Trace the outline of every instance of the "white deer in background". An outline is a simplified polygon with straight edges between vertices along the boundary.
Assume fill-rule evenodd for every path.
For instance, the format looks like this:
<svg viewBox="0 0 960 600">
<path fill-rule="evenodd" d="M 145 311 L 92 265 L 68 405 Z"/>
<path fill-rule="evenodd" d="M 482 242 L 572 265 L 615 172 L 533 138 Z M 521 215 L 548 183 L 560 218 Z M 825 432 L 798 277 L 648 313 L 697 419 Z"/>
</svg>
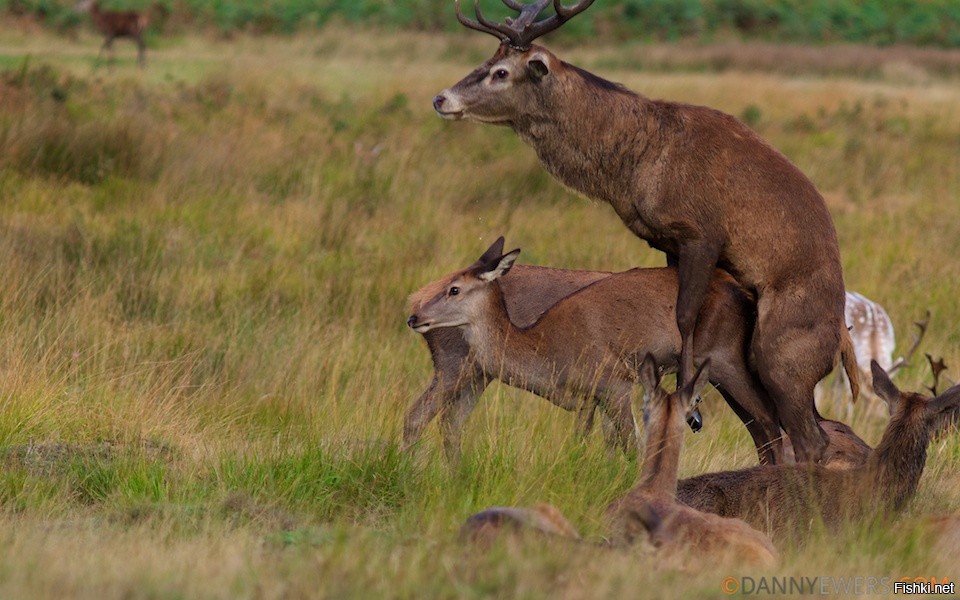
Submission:
<svg viewBox="0 0 960 600">
<path fill-rule="evenodd" d="M 914 335 L 913 344 L 905 356 L 893 359 L 896 342 L 893 324 L 886 310 L 879 304 L 856 292 L 846 291 L 845 319 L 853 344 L 857 364 L 861 374 L 862 390 L 869 411 L 876 412 L 882 404 L 871 383 L 870 366 L 871 360 L 875 360 L 892 378 L 898 370 L 909 363 L 917 349 L 929 325 L 930 313 L 928 309 L 923 320 L 914 323 L 920 332 Z M 841 373 L 837 380 L 838 384 L 833 391 L 839 406 L 845 406 L 847 421 L 852 415 L 852 401 L 847 401 L 845 375 Z M 823 383 L 818 385 L 817 396 L 818 400 L 824 396 Z"/>
</svg>

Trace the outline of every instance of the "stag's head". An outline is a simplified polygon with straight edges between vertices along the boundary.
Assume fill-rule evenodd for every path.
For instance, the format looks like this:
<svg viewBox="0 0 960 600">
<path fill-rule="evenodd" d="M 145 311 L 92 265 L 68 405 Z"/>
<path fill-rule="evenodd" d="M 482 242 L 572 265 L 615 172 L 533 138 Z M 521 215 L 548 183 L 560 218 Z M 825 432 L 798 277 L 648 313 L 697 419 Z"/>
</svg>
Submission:
<svg viewBox="0 0 960 600">
<path fill-rule="evenodd" d="M 565 7 L 560 0 L 552 0 L 555 14 L 536 21 L 538 14 L 551 4 L 551 0 L 540 0 L 527 4 L 514 0 L 503 0 L 508 7 L 519 12 L 517 18 L 507 18 L 503 24 L 487 20 L 480 12 L 479 0 L 475 0 L 475 20 L 462 15 L 460 0 L 456 0 L 457 19 L 466 27 L 493 35 L 501 41 L 500 46 L 492 57 L 452 87 L 442 91 L 433 100 L 434 109 L 442 117 L 450 119 L 465 119 L 492 124 L 511 125 L 524 117 L 523 108 L 538 105 L 537 100 L 542 94 L 542 86 L 548 85 L 551 76 L 562 63 L 547 50 L 532 43 L 536 38 L 556 29 L 572 17 L 588 8 L 595 0 L 579 0 L 573 7 Z"/>
<path fill-rule="evenodd" d="M 429 284 L 411 296 L 410 301 L 411 314 L 406 324 L 421 335 L 435 328 L 465 326 L 478 322 L 488 309 L 493 293 L 499 299 L 499 291 L 492 287 L 496 281 L 510 270 L 520 252 L 519 248 L 503 255 L 504 238 L 500 236 L 473 265 Z"/>
</svg>

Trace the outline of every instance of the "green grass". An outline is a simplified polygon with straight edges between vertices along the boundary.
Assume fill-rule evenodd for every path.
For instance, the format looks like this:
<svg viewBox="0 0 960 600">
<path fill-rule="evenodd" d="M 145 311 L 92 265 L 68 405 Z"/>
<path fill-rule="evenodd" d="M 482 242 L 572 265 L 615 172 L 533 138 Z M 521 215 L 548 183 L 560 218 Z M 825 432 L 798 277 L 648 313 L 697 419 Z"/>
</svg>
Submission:
<svg viewBox="0 0 960 600">
<path fill-rule="evenodd" d="M 118 45 L 119 65 L 94 69 L 97 38 L 66 39 L 5 29 L 0 35 L 0 181 L 0 511 L 0 597 L 194 598 L 281 597 L 504 597 L 719 596 L 720 577 L 740 573 L 661 566 L 644 548 L 625 553 L 525 540 L 480 552 L 457 541 L 457 530 L 467 515 L 489 506 L 553 502 L 594 542 L 604 539 L 603 507 L 633 484 L 637 460 L 607 454 L 598 433 L 581 443 L 573 436 L 573 417 L 530 395 L 492 385 L 467 427 L 462 464 L 445 466 L 435 424 L 410 455 L 398 451 L 403 412 L 430 380 L 430 360 L 421 339 L 405 327 L 405 296 L 427 282 L 469 263 L 499 234 L 523 250 L 521 261 L 562 267 L 615 269 L 662 264 L 662 257 L 630 234 L 608 207 L 578 199 L 552 180 L 510 131 L 436 119 L 429 100 L 493 51 L 493 40 L 350 30 L 280 39 L 240 37 L 230 42 L 188 36 L 151 50 L 147 71 L 135 69 L 131 46 Z M 723 72 L 630 68 L 616 46 L 566 50 L 564 57 L 652 96 L 711 105 L 743 117 L 808 173 L 823 191 L 837 224 L 848 285 L 885 305 L 907 347 L 909 324 L 929 307 L 934 314 L 923 350 L 944 356 L 955 378 L 960 360 L 960 201 L 960 85 L 932 70 L 916 81 L 883 67 L 901 60 L 900 49 L 878 54 L 876 70 L 825 75 L 823 55 L 807 69 L 799 58 L 787 76 L 745 63 Z M 921 490 L 899 525 L 855 528 L 787 549 L 777 575 L 955 576 L 955 555 L 928 547 L 912 524 L 922 516 L 960 510 L 960 446 L 955 435 L 934 442 Z M 682 475 L 755 463 L 748 434 L 713 393 L 705 406 L 706 429 L 685 442 Z M 874 444 L 885 423 L 858 410 L 852 425 Z M 907 389 L 921 389 L 929 370 L 918 360 L 896 380 Z"/>
</svg>

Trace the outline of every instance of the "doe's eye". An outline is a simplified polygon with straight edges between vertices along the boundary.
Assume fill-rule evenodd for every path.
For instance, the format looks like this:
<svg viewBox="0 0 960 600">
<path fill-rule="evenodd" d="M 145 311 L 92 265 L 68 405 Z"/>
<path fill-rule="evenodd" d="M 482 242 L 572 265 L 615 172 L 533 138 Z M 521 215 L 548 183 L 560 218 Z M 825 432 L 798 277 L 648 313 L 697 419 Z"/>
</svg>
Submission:
<svg viewBox="0 0 960 600">
<path fill-rule="evenodd" d="M 460 288 L 455 286 L 454 286 L 449 289 L 448 294 L 450 296 L 455 296 L 459 294 L 460 292 Z"/>
<path fill-rule="evenodd" d="M 508 78 L 509 72 L 505 69 L 497 69 L 493 74 L 493 79 L 498 80 L 502 80 Z"/>
</svg>

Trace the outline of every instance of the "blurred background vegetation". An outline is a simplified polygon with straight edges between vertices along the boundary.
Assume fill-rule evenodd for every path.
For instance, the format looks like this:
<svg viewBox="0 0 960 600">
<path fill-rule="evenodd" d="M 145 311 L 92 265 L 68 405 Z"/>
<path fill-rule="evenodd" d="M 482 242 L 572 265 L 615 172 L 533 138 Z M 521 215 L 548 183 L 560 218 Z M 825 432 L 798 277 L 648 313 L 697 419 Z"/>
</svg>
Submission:
<svg viewBox="0 0 960 600">
<path fill-rule="evenodd" d="M 615 2 L 600 0 L 590 11 L 564 26 L 557 36 L 571 38 L 601 35 L 610 40 L 661 40 L 694 39 L 706 41 L 729 39 L 771 40 L 809 43 L 846 42 L 881 45 L 900 44 L 947 47 L 960 47 L 960 3 L 955 0 L 626 0 Z M 105 0 L 101 5 L 111 9 L 141 9 L 159 5 L 159 28 L 167 34 L 193 29 L 211 29 L 221 33 L 286 33 L 314 29 L 332 23 L 423 30 L 454 30 L 459 27 L 453 16 L 453 2 L 423 0 Z M 58 29 L 71 30 L 81 21 L 71 0 L 2 0 L 0 12 L 33 18 Z M 500 18 L 508 13 L 500 2 L 485 0 L 480 3 L 486 15 Z M 471 2 L 463 2 L 469 11 Z"/>
</svg>

